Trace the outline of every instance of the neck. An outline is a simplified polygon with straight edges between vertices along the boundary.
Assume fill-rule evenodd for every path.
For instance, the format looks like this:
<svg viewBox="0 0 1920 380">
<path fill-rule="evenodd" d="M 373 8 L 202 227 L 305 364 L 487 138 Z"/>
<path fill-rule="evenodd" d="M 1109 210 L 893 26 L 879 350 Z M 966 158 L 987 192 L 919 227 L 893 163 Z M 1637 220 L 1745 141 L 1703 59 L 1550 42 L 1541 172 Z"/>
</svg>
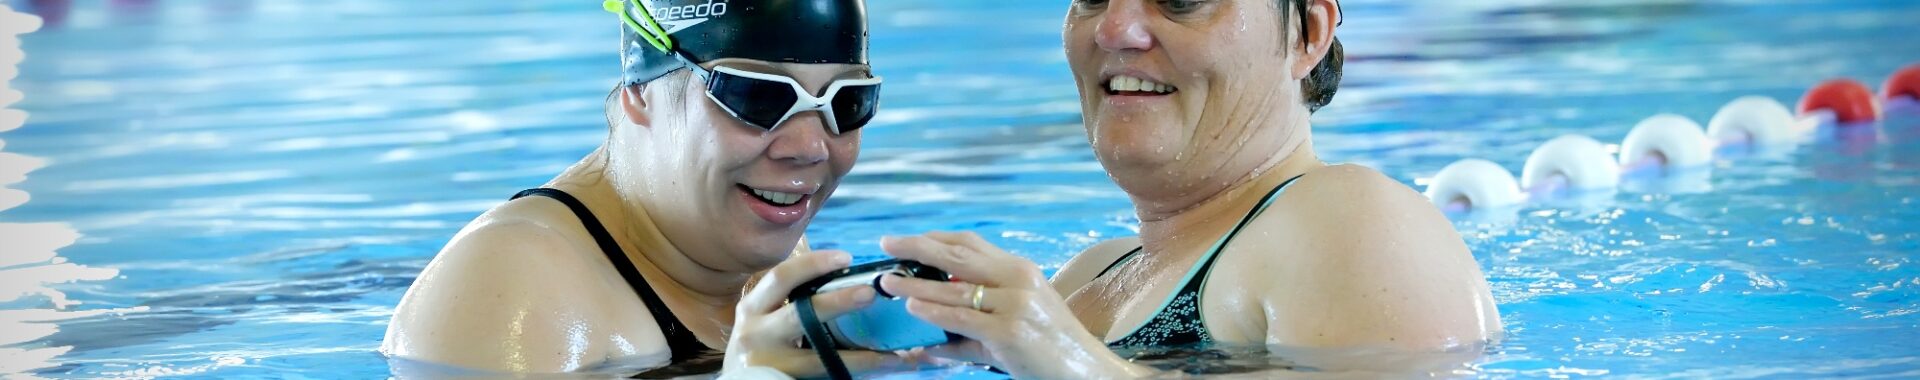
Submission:
<svg viewBox="0 0 1920 380">
<path fill-rule="evenodd" d="M 633 198 L 647 196 L 641 193 L 626 197 L 616 189 L 603 147 L 569 169 L 549 185 L 572 194 L 588 206 L 623 248 L 623 253 L 663 298 L 712 308 L 728 315 L 741 296 L 743 287 L 755 273 L 738 273 L 715 269 L 702 265 L 668 239 L 644 207 L 650 200 Z"/>
<path fill-rule="evenodd" d="M 1189 198 L 1183 202 L 1146 202 L 1136 198 L 1136 210 L 1141 220 L 1140 238 L 1145 252 L 1194 252 L 1198 244 L 1210 244 L 1261 201 L 1261 197 L 1287 180 L 1326 165 L 1315 156 L 1309 141 L 1302 139 L 1296 146 L 1262 164 L 1256 169 L 1213 192 Z"/>
</svg>

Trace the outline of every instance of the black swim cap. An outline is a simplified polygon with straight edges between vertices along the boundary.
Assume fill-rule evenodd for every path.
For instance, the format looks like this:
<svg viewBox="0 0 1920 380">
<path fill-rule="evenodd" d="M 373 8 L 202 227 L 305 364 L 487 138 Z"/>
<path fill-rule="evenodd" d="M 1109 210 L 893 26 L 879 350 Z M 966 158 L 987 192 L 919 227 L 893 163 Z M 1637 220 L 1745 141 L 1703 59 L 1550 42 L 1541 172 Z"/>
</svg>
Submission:
<svg viewBox="0 0 1920 380">
<path fill-rule="evenodd" d="M 603 8 L 623 14 L 621 46 L 624 86 L 647 82 L 684 67 L 684 63 L 671 54 L 682 54 L 695 64 L 721 58 L 743 58 L 779 63 L 820 63 L 867 64 L 867 27 L 864 0 L 604 0 Z"/>
</svg>

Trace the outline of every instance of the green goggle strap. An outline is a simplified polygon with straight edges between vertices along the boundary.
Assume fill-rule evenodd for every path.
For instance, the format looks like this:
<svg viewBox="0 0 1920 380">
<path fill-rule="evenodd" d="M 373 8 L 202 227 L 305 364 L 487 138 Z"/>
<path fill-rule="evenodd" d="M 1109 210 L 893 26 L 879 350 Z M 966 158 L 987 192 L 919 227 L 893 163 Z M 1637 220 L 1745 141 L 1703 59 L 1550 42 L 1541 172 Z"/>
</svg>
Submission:
<svg viewBox="0 0 1920 380">
<path fill-rule="evenodd" d="M 604 0 L 603 9 L 609 12 L 619 15 L 624 22 L 651 45 L 660 51 L 671 53 L 673 48 L 673 42 L 670 37 L 651 16 L 649 11 L 636 0 L 627 0 L 635 9 L 640 9 L 640 13 L 645 19 L 645 26 L 632 17 L 631 13 L 625 11 L 621 0 Z"/>
</svg>

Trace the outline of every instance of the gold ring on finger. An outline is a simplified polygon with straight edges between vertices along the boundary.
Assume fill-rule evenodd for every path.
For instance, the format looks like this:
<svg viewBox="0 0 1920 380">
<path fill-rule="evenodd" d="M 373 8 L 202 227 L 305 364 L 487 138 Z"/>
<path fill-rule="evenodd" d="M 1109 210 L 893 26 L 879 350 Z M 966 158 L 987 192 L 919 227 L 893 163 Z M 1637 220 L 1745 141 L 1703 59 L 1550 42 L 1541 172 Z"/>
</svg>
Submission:
<svg viewBox="0 0 1920 380">
<path fill-rule="evenodd" d="M 984 285 L 975 285 L 971 295 L 971 306 L 973 309 L 978 311 L 983 309 L 983 302 L 985 287 Z"/>
</svg>

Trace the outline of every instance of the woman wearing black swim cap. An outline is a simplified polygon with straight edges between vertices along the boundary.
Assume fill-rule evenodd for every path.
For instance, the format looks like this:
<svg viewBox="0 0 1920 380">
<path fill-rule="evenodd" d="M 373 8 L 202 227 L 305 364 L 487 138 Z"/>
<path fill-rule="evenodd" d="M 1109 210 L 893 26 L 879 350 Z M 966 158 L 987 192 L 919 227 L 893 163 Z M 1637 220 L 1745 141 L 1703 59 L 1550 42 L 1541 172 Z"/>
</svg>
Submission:
<svg viewBox="0 0 1920 380">
<path fill-rule="evenodd" d="M 401 300 L 381 351 L 393 357 L 483 370 L 523 373 L 590 371 L 625 375 L 653 368 L 642 377 L 708 373 L 721 367 L 720 349 L 754 339 L 778 339 L 769 333 L 739 334 L 734 325 L 763 319 L 779 307 L 742 294 L 747 285 L 783 260 L 844 267 L 848 255 L 838 252 L 807 253 L 803 231 L 856 161 L 862 129 L 876 112 L 880 82 L 868 67 L 865 3 L 861 0 L 606 0 L 607 23 L 621 25 L 622 80 L 606 101 L 608 133 L 603 145 L 551 181 L 485 213 L 453 237 Z M 830 316 L 872 297 L 870 293 L 840 292 L 820 296 L 820 314 Z M 849 352 L 849 360 L 860 364 L 861 355 Z M 791 275 L 777 272 L 768 282 Z"/>
<path fill-rule="evenodd" d="M 1485 278 L 1449 221 L 1420 194 L 1368 167 L 1324 164 L 1313 153 L 1309 115 L 1330 101 L 1340 78 L 1341 48 L 1333 33 L 1343 17 L 1337 0 L 1075 0 L 1065 18 L 1065 50 L 1081 95 L 1086 129 L 1097 158 L 1117 184 L 1132 197 L 1141 224 L 1139 237 L 1103 242 L 1076 256 L 1048 281 L 1031 261 L 1004 252 L 970 232 L 883 239 L 888 254 L 941 268 L 968 282 L 951 283 L 894 277 L 882 281 L 888 292 L 908 296 L 910 313 L 973 340 L 932 351 L 937 355 L 992 364 L 1018 377 L 1050 380 L 1155 377 L 1156 371 L 1118 356 L 1109 347 L 1232 345 L 1267 346 L 1276 352 L 1303 349 L 1375 353 L 1334 362 L 1286 354 L 1285 359 L 1320 371 L 1367 370 L 1445 371 L 1459 367 L 1393 368 L 1398 357 L 1378 354 L 1457 352 L 1469 358 L 1503 329 Z"/>
</svg>

